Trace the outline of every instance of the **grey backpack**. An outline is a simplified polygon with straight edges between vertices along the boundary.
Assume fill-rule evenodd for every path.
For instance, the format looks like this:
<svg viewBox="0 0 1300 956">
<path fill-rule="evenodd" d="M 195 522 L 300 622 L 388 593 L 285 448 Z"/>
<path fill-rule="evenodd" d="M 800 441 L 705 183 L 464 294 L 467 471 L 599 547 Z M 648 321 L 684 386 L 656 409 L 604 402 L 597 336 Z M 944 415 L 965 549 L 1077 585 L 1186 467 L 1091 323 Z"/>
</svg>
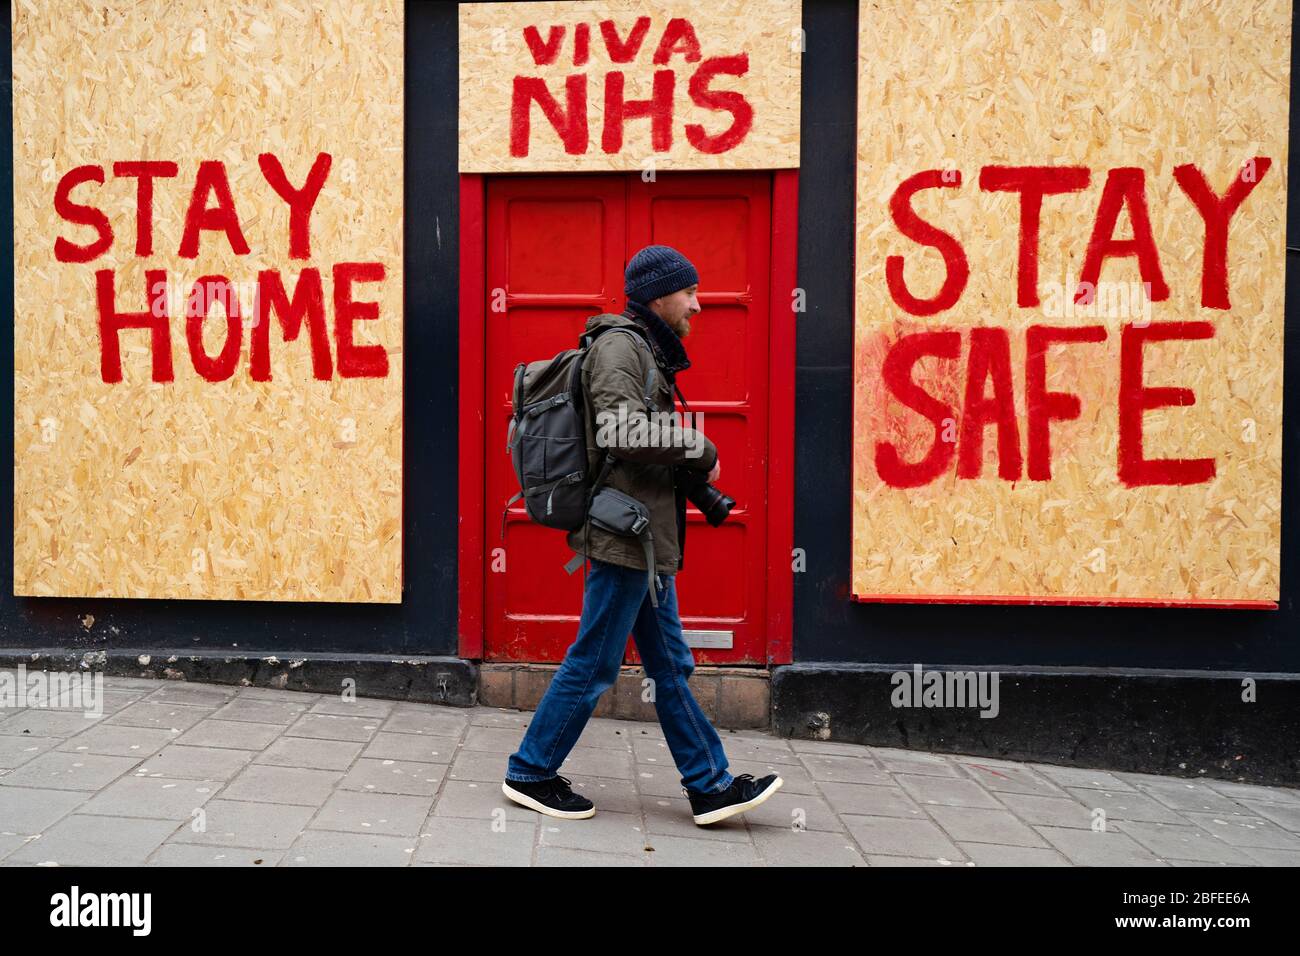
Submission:
<svg viewBox="0 0 1300 956">
<path fill-rule="evenodd" d="M 512 397 L 513 414 L 506 443 L 520 489 L 507 502 L 501 518 L 503 539 L 507 509 L 522 497 L 529 519 L 547 527 L 568 531 L 586 527 L 590 516 L 593 523 L 612 532 L 640 538 L 646 551 L 648 576 L 653 579 L 653 551 L 647 511 L 637 500 L 608 488 L 593 510 L 593 502 L 616 460 L 607 453 L 597 476 L 590 475 L 585 427 L 586 399 L 581 376 L 583 363 L 596 337 L 605 332 L 625 332 L 649 352 L 649 346 L 639 334 L 630 329 L 617 327 L 582 336 L 578 348 L 564 350 L 550 359 L 518 364 L 515 370 Z M 643 398 L 648 412 L 656 410 L 653 397 L 658 369 L 651 355 Z M 565 568 L 571 573 L 579 564 L 577 555 Z M 652 587 L 651 600 L 657 604 Z"/>
</svg>

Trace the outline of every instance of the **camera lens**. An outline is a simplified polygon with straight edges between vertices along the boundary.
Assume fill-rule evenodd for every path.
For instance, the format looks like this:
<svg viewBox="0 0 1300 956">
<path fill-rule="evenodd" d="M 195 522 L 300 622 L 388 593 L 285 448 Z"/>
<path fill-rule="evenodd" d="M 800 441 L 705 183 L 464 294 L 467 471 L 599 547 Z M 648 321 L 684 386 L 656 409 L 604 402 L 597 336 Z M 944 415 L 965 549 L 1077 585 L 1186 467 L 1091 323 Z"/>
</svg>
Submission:
<svg viewBox="0 0 1300 956">
<path fill-rule="evenodd" d="M 710 526 L 717 527 L 724 522 L 735 505 L 735 500 L 708 483 L 700 472 L 679 471 L 680 482 L 687 498 L 704 515 Z"/>
<path fill-rule="evenodd" d="M 709 524 L 714 527 L 718 527 L 725 521 L 735 504 L 735 500 L 710 485 L 705 485 L 701 490 L 698 500 L 694 502 L 704 515 Z"/>
</svg>

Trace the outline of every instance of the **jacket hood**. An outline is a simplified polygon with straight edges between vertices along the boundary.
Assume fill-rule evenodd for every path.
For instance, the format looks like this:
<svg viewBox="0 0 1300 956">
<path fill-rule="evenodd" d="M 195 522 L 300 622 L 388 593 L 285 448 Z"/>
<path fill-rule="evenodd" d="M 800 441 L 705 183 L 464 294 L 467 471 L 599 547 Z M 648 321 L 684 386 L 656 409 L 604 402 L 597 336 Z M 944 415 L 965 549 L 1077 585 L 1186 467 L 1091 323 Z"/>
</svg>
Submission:
<svg viewBox="0 0 1300 956">
<path fill-rule="evenodd" d="M 623 315 L 608 313 L 603 313 L 589 317 L 584 330 L 584 334 L 616 327 L 623 327 L 635 329 L 644 337 L 645 333 L 644 327 L 638 322 Z"/>
</svg>

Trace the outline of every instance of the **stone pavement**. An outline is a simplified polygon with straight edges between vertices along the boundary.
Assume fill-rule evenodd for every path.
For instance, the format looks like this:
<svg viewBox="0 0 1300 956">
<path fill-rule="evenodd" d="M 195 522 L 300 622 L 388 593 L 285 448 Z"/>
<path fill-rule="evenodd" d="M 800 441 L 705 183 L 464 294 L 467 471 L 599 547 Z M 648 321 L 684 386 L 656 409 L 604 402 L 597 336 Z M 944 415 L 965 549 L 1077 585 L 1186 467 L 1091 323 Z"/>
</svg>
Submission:
<svg viewBox="0 0 1300 956">
<path fill-rule="evenodd" d="M 597 805 L 594 818 L 563 822 L 515 805 L 501 794 L 500 779 L 532 713 L 483 707 L 468 709 L 257 688 L 107 677 L 103 717 L 89 720 L 80 710 L 0 710 L 0 865 L 644 865 L 1069 866 L 1300 865 L 1300 790 L 940 755 L 829 742 L 791 741 L 756 732 L 721 731 L 734 774 L 780 772 L 785 787 L 759 808 L 706 829 L 694 826 L 670 755 L 657 724 L 594 718 L 560 771 Z"/>
</svg>

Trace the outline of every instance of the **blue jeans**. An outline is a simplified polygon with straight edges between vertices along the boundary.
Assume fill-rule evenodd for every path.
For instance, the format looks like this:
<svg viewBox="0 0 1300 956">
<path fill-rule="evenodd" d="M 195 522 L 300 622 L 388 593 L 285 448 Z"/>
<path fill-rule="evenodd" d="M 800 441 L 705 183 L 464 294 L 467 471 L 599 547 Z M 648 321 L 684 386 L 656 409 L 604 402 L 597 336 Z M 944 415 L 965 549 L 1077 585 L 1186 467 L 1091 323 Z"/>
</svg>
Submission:
<svg viewBox="0 0 1300 956">
<path fill-rule="evenodd" d="M 688 689 L 687 680 L 695 668 L 694 656 L 683 638 L 673 575 L 660 575 L 664 587 L 657 591 L 658 609 L 651 605 L 646 572 L 591 558 L 577 638 L 568 649 L 528 727 L 519 749 L 509 757 L 506 779 L 524 781 L 551 779 L 577 742 L 602 693 L 614 685 L 624 656 L 628 634 L 632 633 L 647 676 L 652 680 L 657 716 L 685 788 L 699 792 L 724 791 L 733 780 L 720 739 Z"/>
</svg>

